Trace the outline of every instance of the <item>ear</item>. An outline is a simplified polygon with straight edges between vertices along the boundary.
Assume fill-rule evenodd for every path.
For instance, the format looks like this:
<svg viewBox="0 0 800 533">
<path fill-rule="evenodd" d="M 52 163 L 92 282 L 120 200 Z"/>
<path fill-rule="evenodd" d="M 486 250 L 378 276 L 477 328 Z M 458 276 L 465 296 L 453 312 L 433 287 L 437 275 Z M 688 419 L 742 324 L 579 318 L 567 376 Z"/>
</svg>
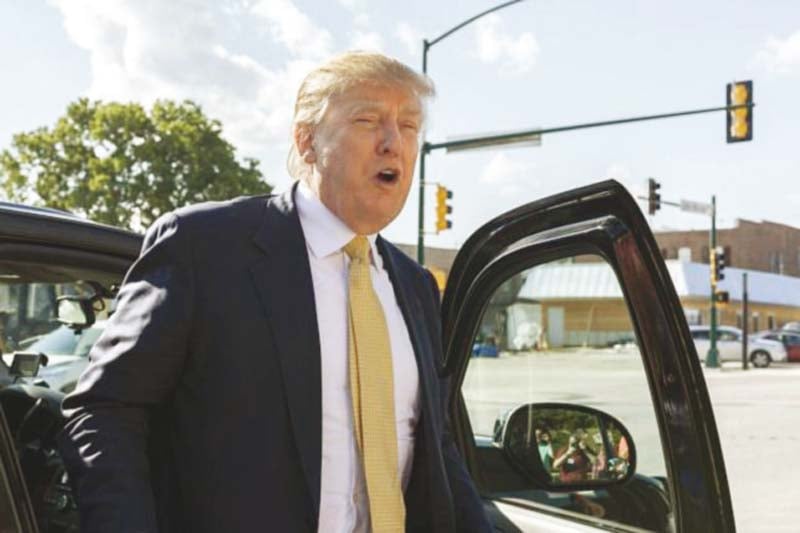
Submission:
<svg viewBox="0 0 800 533">
<path fill-rule="evenodd" d="M 305 163 L 310 164 L 314 163 L 316 160 L 316 154 L 313 145 L 313 131 L 311 127 L 307 125 L 296 125 L 293 134 L 295 147 L 300 157 Z"/>
</svg>

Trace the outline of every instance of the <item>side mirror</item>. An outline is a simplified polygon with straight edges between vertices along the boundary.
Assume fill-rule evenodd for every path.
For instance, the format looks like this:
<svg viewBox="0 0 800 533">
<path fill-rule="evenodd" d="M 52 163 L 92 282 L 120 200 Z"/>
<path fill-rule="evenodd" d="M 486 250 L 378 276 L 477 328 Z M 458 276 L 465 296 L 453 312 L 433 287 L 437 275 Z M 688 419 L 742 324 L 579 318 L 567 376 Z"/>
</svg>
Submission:
<svg viewBox="0 0 800 533">
<path fill-rule="evenodd" d="M 95 323 L 95 313 L 93 307 L 92 300 L 76 296 L 62 296 L 57 299 L 57 318 L 59 322 L 71 328 L 78 329 L 88 328 Z"/>
<path fill-rule="evenodd" d="M 553 492 L 597 489 L 625 483 L 634 475 L 636 463 L 635 447 L 630 433 L 620 422 L 604 412 L 584 406 L 558 403 L 539 403 L 523 405 L 512 410 L 495 423 L 495 444 L 502 448 L 507 458 L 526 476 L 532 478 L 543 487 Z"/>
</svg>

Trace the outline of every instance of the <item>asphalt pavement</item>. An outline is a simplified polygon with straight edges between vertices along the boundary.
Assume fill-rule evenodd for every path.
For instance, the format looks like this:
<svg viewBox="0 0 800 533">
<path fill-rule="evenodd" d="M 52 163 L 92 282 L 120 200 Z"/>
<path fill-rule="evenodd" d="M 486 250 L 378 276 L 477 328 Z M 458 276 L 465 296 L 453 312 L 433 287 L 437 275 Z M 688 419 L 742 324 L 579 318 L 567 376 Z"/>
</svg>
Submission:
<svg viewBox="0 0 800 533">
<path fill-rule="evenodd" d="M 766 369 L 742 370 L 740 364 L 726 363 L 722 369 L 704 369 L 723 449 L 738 532 L 800 532 L 800 387 L 800 364 L 778 364 Z M 463 389 L 474 430 L 481 434 L 491 434 L 496 418 L 512 407 L 529 402 L 557 401 L 589 405 L 619 418 L 633 434 L 639 456 L 638 471 L 651 475 L 664 475 L 665 470 L 658 432 L 644 372 L 635 346 L 624 350 L 582 349 L 510 355 L 504 354 L 499 359 L 481 358 L 471 360 Z"/>
</svg>

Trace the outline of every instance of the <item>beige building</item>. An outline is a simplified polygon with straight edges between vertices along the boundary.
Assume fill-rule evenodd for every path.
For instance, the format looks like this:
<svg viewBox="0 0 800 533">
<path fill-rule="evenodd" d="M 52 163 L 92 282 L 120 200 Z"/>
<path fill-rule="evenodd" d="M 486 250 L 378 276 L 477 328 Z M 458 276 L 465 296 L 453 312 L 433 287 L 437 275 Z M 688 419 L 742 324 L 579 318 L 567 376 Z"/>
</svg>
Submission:
<svg viewBox="0 0 800 533">
<path fill-rule="evenodd" d="M 519 300 L 532 308 L 528 315 L 545 335 L 549 346 L 602 346 L 633 339 L 632 325 L 619 282 L 610 266 L 603 262 L 586 262 L 582 263 L 552 263 L 533 269 L 527 277 L 518 294 Z M 800 278 L 748 270 L 748 326 L 750 331 L 777 328 L 788 322 L 800 320 Z M 666 263 L 689 324 L 706 324 L 709 320 L 710 299 L 709 266 L 703 264 L 670 260 Z M 729 268 L 718 289 L 730 292 L 730 303 L 718 306 L 720 324 L 742 327 L 744 319 L 742 315 L 742 269 Z M 509 339 L 513 339 L 516 323 L 509 324 Z M 509 322 L 519 322 L 512 318 Z"/>
<path fill-rule="evenodd" d="M 530 345 L 533 338 L 544 338 L 550 346 L 606 345 L 633 338 L 632 326 L 619 284 L 609 265 L 594 256 L 580 256 L 577 262 L 552 263 L 533 269 L 527 277 L 514 286 L 514 295 L 506 295 L 490 304 L 483 322 L 482 334 L 495 336 L 503 348 Z M 800 276 L 788 272 L 781 274 L 730 266 L 725 269 L 725 279 L 720 282 L 717 289 L 729 292 L 730 303 L 717 305 L 720 324 L 742 327 L 742 273 L 748 272 L 748 328 L 750 332 L 781 327 L 787 322 L 800 321 Z M 708 324 L 710 319 L 710 273 L 708 264 L 668 259 L 666 263 L 689 324 Z M 450 249 L 426 248 L 426 264 L 433 272 L 439 274 L 442 287 L 458 251 Z M 762 227 L 766 225 L 739 220 L 737 239 L 742 239 L 751 226 Z M 399 248 L 412 258 L 416 258 L 416 246 L 400 244 Z M 793 232 L 786 230 L 784 251 L 792 247 Z M 731 247 L 743 245 L 744 240 L 726 240 Z M 690 236 L 689 240 L 680 240 L 703 250 L 699 240 L 694 244 Z M 740 262 L 747 262 L 751 254 L 739 253 Z M 707 239 L 707 232 L 697 232 L 699 238 Z M 682 239 L 695 232 L 680 232 Z M 656 235 L 667 235 L 666 243 L 674 233 Z M 787 226 L 773 225 L 799 232 Z"/>
</svg>

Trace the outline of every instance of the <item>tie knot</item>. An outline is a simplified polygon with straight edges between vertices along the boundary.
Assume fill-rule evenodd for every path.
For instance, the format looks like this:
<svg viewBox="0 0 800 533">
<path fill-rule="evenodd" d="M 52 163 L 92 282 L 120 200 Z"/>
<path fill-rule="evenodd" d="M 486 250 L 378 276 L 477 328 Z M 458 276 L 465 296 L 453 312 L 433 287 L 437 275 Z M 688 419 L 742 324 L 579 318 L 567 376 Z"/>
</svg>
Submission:
<svg viewBox="0 0 800 533">
<path fill-rule="evenodd" d="M 351 260 L 360 260 L 364 262 L 368 262 L 369 252 L 370 248 L 368 239 L 365 236 L 357 235 L 344 247 L 344 250 Z"/>
</svg>

